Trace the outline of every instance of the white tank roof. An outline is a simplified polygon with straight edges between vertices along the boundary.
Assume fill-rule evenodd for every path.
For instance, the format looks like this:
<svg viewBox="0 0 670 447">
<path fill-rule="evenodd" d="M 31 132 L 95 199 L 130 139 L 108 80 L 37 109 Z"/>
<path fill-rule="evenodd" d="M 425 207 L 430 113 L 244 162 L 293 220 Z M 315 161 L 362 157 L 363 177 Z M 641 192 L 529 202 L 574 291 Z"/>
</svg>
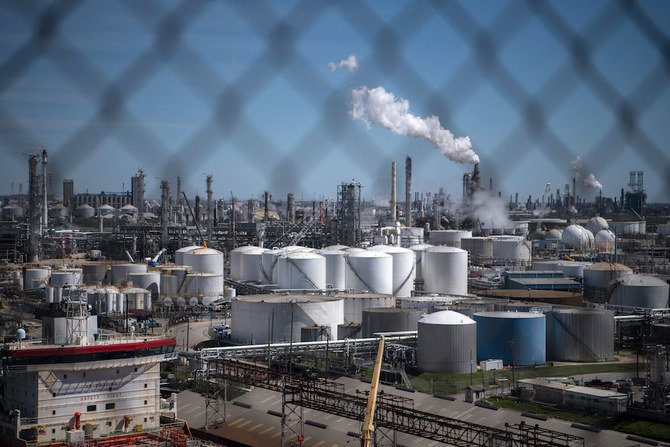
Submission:
<svg viewBox="0 0 670 447">
<path fill-rule="evenodd" d="M 287 253 L 283 255 L 282 256 L 289 259 L 321 259 L 324 257 L 319 254 L 315 252 L 311 252 L 295 251 L 297 252 L 293 252 Z"/>
<path fill-rule="evenodd" d="M 453 311 L 447 310 L 433 313 L 422 316 L 418 323 L 429 324 L 456 325 L 475 324 L 476 322 L 472 319 L 464 315 Z"/>
<path fill-rule="evenodd" d="M 433 253 L 450 253 L 448 252 L 454 253 L 467 252 L 464 250 L 459 248 L 447 246 L 435 246 L 427 249 L 426 251 Z"/>
<path fill-rule="evenodd" d="M 363 250 L 359 251 L 349 251 L 347 256 L 351 258 L 385 258 L 392 256 L 387 253 L 382 252 L 378 251 L 374 251 Z"/>
<path fill-rule="evenodd" d="M 194 255 L 206 255 L 221 254 L 223 253 L 219 251 L 211 248 L 200 247 L 197 247 L 197 248 L 190 251 L 189 250 L 189 254 Z"/>
<path fill-rule="evenodd" d="M 627 286 L 633 286 L 631 287 L 639 286 L 650 287 L 648 286 L 659 287 L 670 287 L 668 283 L 659 278 L 654 276 L 637 274 L 625 276 L 618 281 Z"/>
<path fill-rule="evenodd" d="M 371 251 L 375 251 L 385 253 L 407 253 L 412 252 L 412 250 L 405 248 L 396 246 L 384 245 L 376 245 L 371 247 L 367 250 Z"/>
</svg>

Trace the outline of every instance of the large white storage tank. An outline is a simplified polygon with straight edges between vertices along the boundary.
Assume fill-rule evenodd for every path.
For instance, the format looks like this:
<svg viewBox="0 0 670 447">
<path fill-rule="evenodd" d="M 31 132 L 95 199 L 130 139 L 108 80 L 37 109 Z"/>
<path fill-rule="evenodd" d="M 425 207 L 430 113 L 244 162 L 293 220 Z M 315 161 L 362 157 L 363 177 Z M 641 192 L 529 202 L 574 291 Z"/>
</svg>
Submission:
<svg viewBox="0 0 670 447">
<path fill-rule="evenodd" d="M 417 356 L 418 368 L 424 372 L 447 373 L 467 373 L 474 371 L 474 363 L 477 357 L 477 329 L 476 322 L 472 319 L 459 313 L 451 311 L 442 311 L 422 316 L 418 323 L 418 339 Z"/>
<path fill-rule="evenodd" d="M 215 274 L 223 276 L 224 272 L 224 256 L 222 252 L 214 249 L 201 247 L 189 252 L 184 253 L 183 261 L 184 266 L 189 266 L 193 268 L 194 272 L 201 273 Z"/>
<path fill-rule="evenodd" d="M 250 247 L 237 254 L 239 261 L 239 279 L 243 281 L 259 282 L 260 283 L 264 282 L 263 279 L 261 265 L 263 254 L 269 250 L 259 247 Z"/>
<path fill-rule="evenodd" d="M 199 245 L 193 245 L 191 246 L 183 247 L 175 251 L 175 263 L 178 265 L 183 265 L 184 263 L 184 254 L 194 250 L 198 249 L 203 247 Z"/>
<path fill-rule="evenodd" d="M 416 331 L 419 320 L 424 313 L 421 309 L 401 308 L 371 308 L 363 311 L 362 334 L 364 338 L 372 337 L 375 333 L 384 332 L 393 332 Z"/>
<path fill-rule="evenodd" d="M 246 344 L 257 343 L 266 343 L 270 337 L 273 342 L 296 341 L 301 341 L 301 327 L 328 326 L 330 329 L 331 339 L 337 339 L 337 326 L 343 323 L 343 303 L 340 298 L 320 295 L 248 295 L 239 296 L 231 301 L 231 329 L 232 339 L 237 342 Z M 273 332 L 269 337 L 271 327 Z"/>
<path fill-rule="evenodd" d="M 468 265 L 467 251 L 452 247 L 442 246 L 438 246 L 427 249 L 423 257 L 423 265 L 424 287 L 425 291 L 429 292 L 446 294 L 467 295 Z"/>
<path fill-rule="evenodd" d="M 592 243 L 594 240 L 594 236 L 590 231 L 579 225 L 570 225 L 563 231 L 561 239 L 562 242 L 567 249 L 582 250 L 587 250 L 592 248 Z"/>
<path fill-rule="evenodd" d="M 67 285 L 81 285 L 83 282 L 83 277 L 82 270 L 77 268 L 71 268 L 67 269 L 55 270 L 51 272 L 51 285 L 54 287 L 61 287 Z"/>
<path fill-rule="evenodd" d="M 322 290 L 326 288 L 326 258 L 316 253 L 306 252 L 292 252 L 279 257 L 277 269 L 278 277 L 278 288 L 283 289 L 308 290 Z"/>
<path fill-rule="evenodd" d="M 612 231 L 608 229 L 605 229 L 600 231 L 595 234 L 595 247 L 598 251 L 603 252 L 613 252 L 615 247 L 616 237 Z"/>
<path fill-rule="evenodd" d="M 128 282 L 131 283 L 132 282 L 133 287 L 136 287 L 148 290 L 150 291 L 153 297 L 157 299 L 160 293 L 161 287 L 161 276 L 160 272 L 156 271 L 150 271 L 152 272 L 140 273 L 129 273 L 127 276 Z"/>
<path fill-rule="evenodd" d="M 395 246 L 379 245 L 368 248 L 371 251 L 375 251 L 390 254 L 393 259 L 393 289 L 392 294 L 397 297 L 409 297 L 414 289 L 414 282 L 416 275 L 415 267 L 416 263 L 415 255 L 413 251 L 409 249 Z"/>
<path fill-rule="evenodd" d="M 472 238 L 472 231 L 464 230 L 431 230 L 428 235 L 428 240 L 431 245 L 441 245 L 461 248 L 461 240 L 464 238 Z"/>
<path fill-rule="evenodd" d="M 492 252 L 493 258 L 518 262 L 530 262 L 532 258 L 531 241 L 526 240 L 524 237 L 514 236 L 491 236 L 492 244 Z"/>
<path fill-rule="evenodd" d="M 633 273 L 632 269 L 622 264 L 607 262 L 599 262 L 591 265 L 584 270 L 584 296 L 587 300 L 599 302 L 605 302 L 608 298 L 610 282 Z"/>
<path fill-rule="evenodd" d="M 400 227 L 400 242 L 402 247 L 408 247 L 414 245 L 422 244 L 424 241 L 424 229 L 420 227 Z"/>
<path fill-rule="evenodd" d="M 255 246 L 241 246 L 243 247 L 238 247 L 230 251 L 229 257 L 230 265 L 230 275 L 231 279 L 236 280 L 241 280 L 241 254 L 247 251 L 251 251 L 260 248 Z"/>
<path fill-rule="evenodd" d="M 24 288 L 27 289 L 38 288 L 46 286 L 49 282 L 51 274 L 51 269 L 42 267 L 43 268 L 29 268 L 25 269 L 24 278 Z"/>
<path fill-rule="evenodd" d="M 112 285 L 118 286 L 127 281 L 128 274 L 133 273 L 147 273 L 147 264 L 113 264 L 111 267 L 111 279 Z"/>
<path fill-rule="evenodd" d="M 261 256 L 261 277 L 260 282 L 263 284 L 278 284 L 277 263 L 279 256 L 292 252 L 301 251 L 310 251 L 304 247 L 296 246 L 289 246 L 281 248 L 264 251 Z"/>
<path fill-rule="evenodd" d="M 493 257 L 493 240 L 487 237 L 474 237 L 470 238 L 465 238 L 461 239 L 461 248 L 468 252 L 471 262 L 478 264 L 488 260 L 490 261 Z"/>
<path fill-rule="evenodd" d="M 181 266 L 177 267 L 166 267 L 161 270 L 161 280 L 160 291 L 162 296 L 171 297 L 186 293 L 186 279 L 189 268 Z"/>
<path fill-rule="evenodd" d="M 188 273 L 185 282 L 185 287 L 182 287 L 181 294 L 192 296 L 216 298 L 223 295 L 224 287 L 224 279 L 223 275 L 207 273 Z"/>
<path fill-rule="evenodd" d="M 422 281 L 423 279 L 422 267 L 423 265 L 423 256 L 425 251 L 429 248 L 434 246 L 430 244 L 416 244 L 418 245 L 413 245 L 408 248 L 413 251 L 415 255 L 415 273 L 416 271 L 415 279 Z"/>
<path fill-rule="evenodd" d="M 362 324 L 363 312 L 373 308 L 391 308 L 396 306 L 396 298 L 391 295 L 367 293 L 357 294 L 339 294 L 337 296 L 343 299 L 344 313 L 344 320 L 346 324 Z"/>
<path fill-rule="evenodd" d="M 345 289 L 346 252 L 341 249 L 323 249 L 316 252 L 325 258 L 326 266 L 326 285 L 335 289 Z"/>
<path fill-rule="evenodd" d="M 392 256 L 386 253 L 365 250 L 359 251 L 352 251 L 351 249 L 347 251 L 345 278 L 346 288 L 353 290 L 354 293 L 366 292 L 384 294 L 392 294 L 393 290 L 393 260 Z"/>
<path fill-rule="evenodd" d="M 609 226 L 608 222 L 603 218 L 599 216 L 597 216 L 588 220 L 585 226 L 586 229 L 590 231 L 594 235 L 603 230 L 608 230 Z"/>
<path fill-rule="evenodd" d="M 635 308 L 642 308 L 655 309 L 668 307 L 670 285 L 666 282 L 657 277 L 645 275 L 633 274 L 621 278 L 614 281 L 610 286 L 612 291 L 610 295 L 609 304 L 615 306 L 621 306 Z"/>
</svg>

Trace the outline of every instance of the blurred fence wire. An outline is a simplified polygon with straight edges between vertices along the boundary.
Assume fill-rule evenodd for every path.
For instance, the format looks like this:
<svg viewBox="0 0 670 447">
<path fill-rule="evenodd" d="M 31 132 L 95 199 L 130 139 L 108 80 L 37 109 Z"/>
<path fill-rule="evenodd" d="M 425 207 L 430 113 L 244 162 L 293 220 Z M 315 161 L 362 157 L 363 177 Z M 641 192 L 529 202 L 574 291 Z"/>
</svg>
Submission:
<svg viewBox="0 0 670 447">
<path fill-rule="evenodd" d="M 556 110 L 584 88 L 612 115 L 611 126 L 589 150 L 589 158 L 599 160 L 601 170 L 608 167 L 628 144 L 665 183 L 658 188 L 663 197 L 670 197 L 670 158 L 667 144 L 641 126 L 641 119 L 656 103 L 662 90 L 668 90 L 670 75 L 670 40 L 667 32 L 635 1 L 604 1 L 587 26 L 577 29 L 558 12 L 563 2 L 535 1 L 510 1 L 485 25 L 460 1 L 421 1 L 404 3 L 390 18 L 378 16 L 385 3 L 308 0 L 293 2 L 288 9 L 278 12 L 273 1 L 225 1 L 228 11 L 260 41 L 264 50 L 234 75 L 222 76 L 189 37 L 194 20 L 208 14 L 216 2 L 198 1 L 169 2 L 121 0 L 120 10 L 147 30 L 152 42 L 114 77 L 102 71 L 66 32 L 65 22 L 89 2 L 73 0 L 48 2 L 16 1 L 3 5 L 33 30 L 30 38 L 15 48 L 0 64 L 0 97 L 34 65 L 46 59 L 97 111 L 80 124 L 55 151 L 71 168 L 96 155 L 105 139 L 115 138 L 126 151 L 123 155 L 141 165 L 155 165 L 161 159 L 155 175 L 172 176 L 177 165 L 183 170 L 198 169 L 197 160 L 208 160 L 213 140 L 230 144 L 250 163 L 271 173 L 271 184 L 300 183 L 296 166 L 313 164 L 333 151 L 355 163 L 363 163 L 380 173 L 388 171 L 388 154 L 371 139 L 366 140 L 366 151 L 351 145 L 337 145 L 351 132 L 347 113 L 348 91 L 332 84 L 301 50 L 307 30 L 327 14 L 338 13 L 368 46 L 366 63 L 398 83 L 406 83 L 447 123 L 457 104 L 464 104 L 474 96 L 484 78 L 518 117 L 518 122 L 485 158 L 503 160 L 523 156 L 529 140 L 553 163 L 562 170 L 580 153 L 548 124 Z M 168 68 L 195 99 L 207 106 L 208 116 L 178 149 L 169 148 L 128 106 L 138 92 L 163 70 Z M 272 135 L 256 123 L 244 110 L 281 74 L 302 99 L 316 111 L 318 116 L 290 151 L 279 150 Z M 531 91 L 503 61 L 503 53 L 520 29 L 532 21 L 538 24 L 562 46 L 567 58 L 539 89 Z M 408 60 L 405 44 L 418 34 L 427 21 L 436 20 L 469 45 L 471 54 L 434 87 Z M 657 55 L 656 64 L 638 84 L 623 92 L 618 89 L 609 74 L 594 63 L 595 54 L 622 26 L 631 26 Z M 23 125 L 0 101 L 0 143 L 14 152 L 54 146 Z M 490 163 L 492 177 L 499 168 Z M 273 159 L 275 164 L 258 163 Z"/>
</svg>

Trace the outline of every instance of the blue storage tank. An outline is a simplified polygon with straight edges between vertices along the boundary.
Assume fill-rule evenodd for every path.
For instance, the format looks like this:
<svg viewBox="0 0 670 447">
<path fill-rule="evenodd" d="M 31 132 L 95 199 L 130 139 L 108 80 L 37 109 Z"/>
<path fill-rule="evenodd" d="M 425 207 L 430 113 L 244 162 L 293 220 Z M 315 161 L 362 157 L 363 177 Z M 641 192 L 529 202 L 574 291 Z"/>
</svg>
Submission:
<svg viewBox="0 0 670 447">
<path fill-rule="evenodd" d="M 502 359 L 505 365 L 526 366 L 546 363 L 546 318 L 542 313 L 493 311 L 475 313 L 473 318 L 477 323 L 477 357 L 478 361 L 490 359 Z"/>
</svg>

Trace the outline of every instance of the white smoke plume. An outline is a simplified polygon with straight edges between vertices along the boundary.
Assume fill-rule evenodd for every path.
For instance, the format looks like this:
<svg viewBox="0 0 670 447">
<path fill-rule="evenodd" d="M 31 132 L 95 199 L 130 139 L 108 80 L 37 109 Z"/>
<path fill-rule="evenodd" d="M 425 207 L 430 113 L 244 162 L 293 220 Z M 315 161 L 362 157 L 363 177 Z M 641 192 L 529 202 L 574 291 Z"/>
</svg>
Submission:
<svg viewBox="0 0 670 447">
<path fill-rule="evenodd" d="M 584 179 L 583 184 L 585 187 L 589 188 L 602 189 L 603 187 L 601 183 L 597 180 L 593 173 L 591 173 Z"/>
<path fill-rule="evenodd" d="M 570 163 L 571 167 L 574 172 L 574 176 L 577 181 L 580 181 L 582 177 L 583 162 L 581 156 L 578 155 L 575 160 Z M 598 181 L 593 173 L 591 173 L 583 179 L 582 185 L 586 188 L 602 189 L 602 184 Z"/>
<path fill-rule="evenodd" d="M 352 108 L 350 112 L 352 118 L 364 121 L 368 127 L 374 124 L 380 125 L 396 134 L 401 135 L 424 138 L 433 144 L 440 152 L 451 160 L 460 163 L 468 163 L 475 164 L 479 162 L 479 157 L 474 151 L 469 137 L 461 137 L 455 138 L 451 131 L 442 127 L 438 117 L 432 116 L 425 118 L 417 117 L 409 112 L 409 102 L 401 98 L 397 99 L 393 93 L 387 91 L 382 87 L 369 88 L 363 86 L 352 90 Z"/>
<path fill-rule="evenodd" d="M 470 201 L 461 205 L 460 213 L 478 220 L 482 228 L 512 228 L 513 226 L 505 201 L 500 197 L 492 195 L 489 191 L 483 190 L 479 190 L 474 192 Z"/>
<path fill-rule="evenodd" d="M 356 72 L 359 66 L 357 58 L 355 54 L 350 54 L 347 58 L 342 60 L 338 63 L 333 62 L 329 62 L 328 65 L 329 69 L 333 72 L 339 69 L 345 69 L 351 73 Z"/>
</svg>

